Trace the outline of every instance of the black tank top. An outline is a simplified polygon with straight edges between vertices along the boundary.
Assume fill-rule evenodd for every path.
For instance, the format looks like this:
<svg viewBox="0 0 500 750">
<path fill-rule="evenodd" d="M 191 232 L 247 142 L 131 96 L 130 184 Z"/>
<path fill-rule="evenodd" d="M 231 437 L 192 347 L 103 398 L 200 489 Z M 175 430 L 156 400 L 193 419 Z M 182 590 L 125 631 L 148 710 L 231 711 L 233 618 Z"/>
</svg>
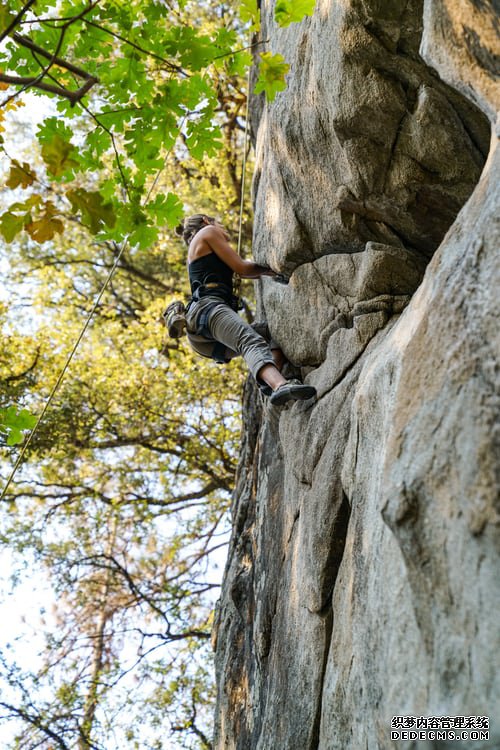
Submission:
<svg viewBox="0 0 500 750">
<path fill-rule="evenodd" d="M 208 284 L 219 284 L 226 288 L 229 295 L 232 295 L 233 272 L 231 268 L 218 257 L 216 253 L 212 252 L 211 253 L 196 259 L 189 264 L 188 269 L 190 283 L 192 293 L 201 286 L 205 286 Z"/>
</svg>

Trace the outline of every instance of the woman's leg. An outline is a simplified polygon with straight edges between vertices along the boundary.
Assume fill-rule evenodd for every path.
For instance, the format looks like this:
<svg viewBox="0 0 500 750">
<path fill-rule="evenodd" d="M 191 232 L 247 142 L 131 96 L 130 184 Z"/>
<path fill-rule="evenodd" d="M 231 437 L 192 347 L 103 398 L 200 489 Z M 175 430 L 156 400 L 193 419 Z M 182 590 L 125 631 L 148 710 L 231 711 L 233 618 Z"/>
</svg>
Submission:
<svg viewBox="0 0 500 750">
<path fill-rule="evenodd" d="M 285 356 L 282 350 L 278 347 L 274 348 L 271 348 L 271 351 L 276 368 L 281 372 L 286 361 L 287 361 Z"/>
<path fill-rule="evenodd" d="M 273 391 L 270 397 L 271 404 L 282 405 L 291 401 L 309 399 L 316 395 L 316 388 L 303 384 L 296 380 L 286 380 L 276 366 L 271 350 L 265 339 L 261 336 L 228 306 L 222 304 L 215 306 L 209 316 L 208 325 L 210 332 L 214 339 L 228 348 L 237 352 L 243 356 L 252 374 L 257 381 L 264 381 Z M 280 350 L 276 349 L 275 356 L 280 360 Z"/>
<path fill-rule="evenodd" d="M 244 358 L 253 376 L 258 380 L 262 380 L 274 390 L 286 382 L 276 366 L 273 354 L 266 340 L 248 324 L 229 306 L 221 304 L 214 307 L 209 316 L 208 325 L 210 331 L 215 340 L 220 342 L 228 348 L 237 352 Z"/>
<path fill-rule="evenodd" d="M 255 322 L 251 324 L 252 328 L 267 341 L 276 367 L 281 372 L 287 360 L 279 345 L 272 337 L 267 323 L 263 322 Z"/>
<path fill-rule="evenodd" d="M 271 387 L 273 391 L 279 387 L 287 382 L 285 378 L 281 374 L 280 370 L 274 365 L 268 364 L 259 369 L 257 375 L 257 379 L 264 381 L 267 385 Z"/>
</svg>

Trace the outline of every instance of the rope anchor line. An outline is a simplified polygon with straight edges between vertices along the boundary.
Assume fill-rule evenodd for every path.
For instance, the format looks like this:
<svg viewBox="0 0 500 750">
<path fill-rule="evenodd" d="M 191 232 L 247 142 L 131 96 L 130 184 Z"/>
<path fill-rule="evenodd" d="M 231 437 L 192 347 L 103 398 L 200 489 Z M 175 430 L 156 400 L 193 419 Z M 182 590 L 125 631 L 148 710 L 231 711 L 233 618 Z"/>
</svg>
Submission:
<svg viewBox="0 0 500 750">
<path fill-rule="evenodd" d="M 246 171 L 247 153 L 249 133 L 249 109 L 250 91 L 251 67 L 249 66 L 247 82 L 247 94 L 245 116 L 245 121 L 244 144 L 242 169 L 241 190 L 239 215 L 238 236 L 237 252 L 241 257 L 242 235 L 243 215 L 246 178 Z M 238 298 L 241 286 L 241 277 L 237 277 L 234 286 L 234 293 Z"/>
</svg>

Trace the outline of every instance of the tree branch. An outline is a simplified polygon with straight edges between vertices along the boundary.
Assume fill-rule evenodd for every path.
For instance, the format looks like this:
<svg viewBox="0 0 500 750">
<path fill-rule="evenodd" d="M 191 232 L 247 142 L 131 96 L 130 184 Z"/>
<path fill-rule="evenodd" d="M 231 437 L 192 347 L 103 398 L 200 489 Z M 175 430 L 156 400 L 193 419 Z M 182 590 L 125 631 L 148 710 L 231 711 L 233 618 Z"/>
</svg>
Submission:
<svg viewBox="0 0 500 750">
<path fill-rule="evenodd" d="M 59 56 L 66 31 L 70 25 L 91 11 L 100 0 L 95 0 L 80 13 L 67 21 L 61 28 L 60 34 L 55 51 L 51 54 L 39 47 L 29 40 L 17 34 L 15 36 L 19 37 L 16 41 L 25 46 L 29 46 L 32 51 L 42 55 L 49 61 L 46 67 L 35 78 L 8 76 L 0 74 L 0 81 L 11 84 L 23 86 L 20 90 L 10 96 L 0 105 L 0 109 L 30 86 L 68 98 L 73 106 L 80 100 L 98 80 L 63 60 Z M 85 79 L 85 83 L 76 91 L 72 92 L 61 86 L 55 86 L 43 83 L 43 79 L 54 63 L 73 72 L 79 70 L 78 76 Z"/>
<path fill-rule="evenodd" d="M 32 86 L 46 92 L 55 94 L 70 100 L 73 105 L 79 101 L 97 81 L 97 79 L 89 78 L 81 88 L 75 91 L 71 91 L 62 87 L 44 83 L 39 77 L 22 77 L 12 76 L 0 73 L 0 82 L 9 84 L 22 86 L 23 89 L 8 97 L 0 106 L 0 108 L 5 106 L 14 98 L 27 88 Z M 43 72 L 44 76 L 47 71 L 46 69 Z"/>
<path fill-rule="evenodd" d="M 12 21 L 9 25 L 0 35 L 0 44 L 5 37 L 9 35 L 12 30 L 18 25 L 20 21 L 23 16 L 36 1 L 37 0 L 28 0 L 28 1 L 19 12 Z"/>
<path fill-rule="evenodd" d="M 23 709 L 12 705 L 3 701 L 0 701 L 0 706 L 10 711 L 14 715 L 22 719 L 32 726 L 33 726 L 43 732 L 46 736 L 55 741 L 61 750 L 70 750 L 70 748 L 59 735 L 54 732 L 50 727 L 44 724 L 40 716 L 33 716 Z"/>
<path fill-rule="evenodd" d="M 22 46 L 23 46 L 38 54 L 46 59 L 51 61 L 51 65 L 56 65 L 65 69 L 79 77 L 86 80 L 92 78 L 95 83 L 98 79 L 92 76 L 85 71 L 70 62 L 56 56 L 55 57 L 27 37 L 23 36 L 16 31 L 13 35 L 13 39 Z"/>
<path fill-rule="evenodd" d="M 5 383 L 9 383 L 17 381 L 22 379 L 31 372 L 36 366 L 39 359 L 40 352 L 40 348 L 38 347 L 35 354 L 35 357 L 31 365 L 26 369 L 20 373 L 15 375 L 11 375 L 3 379 L 1 382 Z"/>
<path fill-rule="evenodd" d="M 93 21 L 87 19 L 83 19 L 86 24 L 92 27 L 94 27 L 118 40 L 151 57 L 167 65 L 171 69 L 187 77 L 189 76 L 181 67 L 176 65 L 170 61 L 150 51 L 143 48 L 136 43 L 131 41 L 119 34 L 108 29 Z"/>
</svg>

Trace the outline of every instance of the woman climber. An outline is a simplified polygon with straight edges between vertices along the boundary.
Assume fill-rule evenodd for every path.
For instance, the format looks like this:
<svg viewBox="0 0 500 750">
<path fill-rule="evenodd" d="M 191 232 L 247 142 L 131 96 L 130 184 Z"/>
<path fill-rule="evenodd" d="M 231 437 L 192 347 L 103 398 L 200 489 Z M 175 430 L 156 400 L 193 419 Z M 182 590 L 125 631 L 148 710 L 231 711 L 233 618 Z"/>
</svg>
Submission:
<svg viewBox="0 0 500 750">
<path fill-rule="evenodd" d="M 228 241 L 229 235 L 216 220 L 203 214 L 197 214 L 188 218 L 177 228 L 176 233 L 183 238 L 188 247 L 188 271 L 192 295 L 186 311 L 186 326 L 188 339 L 193 349 L 204 356 L 210 357 L 221 363 L 226 362 L 238 355 L 242 355 L 261 389 L 270 399 L 272 404 L 281 405 L 291 401 L 308 399 L 316 395 L 316 389 L 295 379 L 287 380 L 280 372 L 285 360 L 282 352 L 256 331 L 263 328 L 257 324 L 253 327 L 247 324 L 237 313 L 238 301 L 233 295 L 233 272 L 244 278 L 257 279 L 263 276 L 280 277 L 271 269 L 243 259 L 234 251 Z"/>
</svg>

